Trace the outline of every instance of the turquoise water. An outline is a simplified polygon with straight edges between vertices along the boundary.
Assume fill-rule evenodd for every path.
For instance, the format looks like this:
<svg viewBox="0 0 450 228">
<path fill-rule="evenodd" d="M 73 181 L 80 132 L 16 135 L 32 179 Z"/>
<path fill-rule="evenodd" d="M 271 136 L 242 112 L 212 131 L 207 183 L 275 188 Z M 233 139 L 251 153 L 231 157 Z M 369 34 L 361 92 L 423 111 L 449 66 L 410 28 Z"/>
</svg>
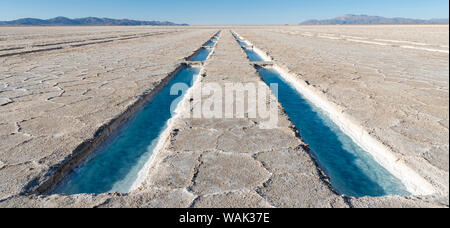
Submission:
<svg viewBox="0 0 450 228">
<path fill-rule="evenodd" d="M 249 48 L 244 48 L 245 51 L 248 57 L 251 62 L 260 62 L 265 61 L 260 55 L 256 53 L 253 49 Z"/>
<path fill-rule="evenodd" d="M 348 136 L 320 109 L 315 106 L 305 99 L 297 90 L 284 80 L 280 74 L 273 69 L 258 67 L 258 70 L 263 79 L 267 84 L 278 83 L 278 99 L 284 108 L 287 114 L 298 129 L 303 139 L 310 147 L 319 164 L 330 178 L 332 185 L 339 193 L 354 197 L 371 196 L 400 195 L 408 195 L 409 193 L 401 182 L 389 172 L 375 161 L 371 155 L 360 147 Z"/>
<path fill-rule="evenodd" d="M 212 49 L 206 48 L 201 48 L 197 54 L 191 59 L 189 60 L 194 61 L 206 61 L 212 51 Z"/>
<path fill-rule="evenodd" d="M 248 46 L 248 43 L 244 41 L 238 39 L 237 42 L 238 40 L 238 42 L 241 47 L 245 47 Z"/>
<path fill-rule="evenodd" d="M 212 40 L 208 42 L 205 46 L 209 47 L 213 47 L 216 43 L 216 42 Z"/>
<path fill-rule="evenodd" d="M 237 35 L 233 34 L 234 37 L 242 48 L 243 47 L 249 46 L 249 44 L 245 41 L 239 38 Z"/>
<path fill-rule="evenodd" d="M 63 183 L 56 191 L 57 193 L 68 194 L 73 194 L 88 193 L 97 194 L 111 192 L 116 192 L 127 193 L 130 189 L 137 178 L 138 174 L 152 154 L 160 135 L 167 127 L 168 120 L 175 114 L 171 112 L 171 104 L 178 105 L 185 92 L 180 92 L 176 95 L 171 95 L 170 91 L 173 85 L 177 83 L 183 83 L 191 87 L 199 74 L 200 68 L 186 66 L 158 93 L 147 103 L 123 129 L 90 158 L 81 167 L 77 168 L 69 179 Z"/>
</svg>

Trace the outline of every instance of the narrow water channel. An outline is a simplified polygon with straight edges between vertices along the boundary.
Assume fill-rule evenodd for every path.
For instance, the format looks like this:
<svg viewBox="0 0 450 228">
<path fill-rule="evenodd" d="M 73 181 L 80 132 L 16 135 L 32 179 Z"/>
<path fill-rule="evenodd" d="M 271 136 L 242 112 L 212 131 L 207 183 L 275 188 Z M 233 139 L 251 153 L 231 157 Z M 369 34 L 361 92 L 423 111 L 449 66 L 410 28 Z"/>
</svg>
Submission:
<svg viewBox="0 0 450 228">
<path fill-rule="evenodd" d="M 213 52 L 212 48 L 202 48 L 190 59 L 188 60 L 193 61 L 206 61 L 211 53 Z"/>
<path fill-rule="evenodd" d="M 243 47 L 250 46 L 248 45 L 250 44 L 245 41 L 244 41 L 237 39 L 239 40 L 237 40 L 240 46 Z"/>
<path fill-rule="evenodd" d="M 209 47 L 211 47 L 215 46 L 216 42 L 217 41 L 212 40 L 210 41 L 203 46 Z"/>
<path fill-rule="evenodd" d="M 313 154 L 322 168 L 330 178 L 332 185 L 339 193 L 354 197 L 371 196 L 400 195 L 407 195 L 409 194 L 402 182 L 383 167 L 375 161 L 373 157 L 359 146 L 347 135 L 319 108 L 307 100 L 288 82 L 283 77 L 277 70 L 271 67 L 261 67 L 257 66 L 256 68 L 267 85 L 274 83 L 278 84 L 278 99 L 281 104 L 292 121 L 298 129 L 303 139 L 310 147 Z"/>
<path fill-rule="evenodd" d="M 160 136 L 167 128 L 168 120 L 172 118 L 174 114 L 171 111 L 172 102 L 177 106 L 184 94 L 172 95 L 170 93 L 171 87 L 177 83 L 183 83 L 191 87 L 200 73 L 201 67 L 184 66 L 170 81 L 167 85 L 163 88 L 130 120 L 128 124 L 121 129 L 109 142 L 104 145 L 91 157 L 81 166 L 75 170 L 68 180 L 64 181 L 56 190 L 56 193 L 69 194 L 91 193 L 95 194 L 111 192 L 116 192 L 127 193 L 130 189 L 137 178 L 140 171 L 151 156 L 158 142 Z"/>
<path fill-rule="evenodd" d="M 266 60 L 261 56 L 252 48 L 244 48 L 244 50 L 246 53 L 248 57 L 251 62 L 262 62 Z"/>
<path fill-rule="evenodd" d="M 233 33 L 233 35 L 234 37 L 241 47 L 245 47 L 249 46 L 249 43 L 246 41 L 242 39 L 237 35 Z"/>
</svg>

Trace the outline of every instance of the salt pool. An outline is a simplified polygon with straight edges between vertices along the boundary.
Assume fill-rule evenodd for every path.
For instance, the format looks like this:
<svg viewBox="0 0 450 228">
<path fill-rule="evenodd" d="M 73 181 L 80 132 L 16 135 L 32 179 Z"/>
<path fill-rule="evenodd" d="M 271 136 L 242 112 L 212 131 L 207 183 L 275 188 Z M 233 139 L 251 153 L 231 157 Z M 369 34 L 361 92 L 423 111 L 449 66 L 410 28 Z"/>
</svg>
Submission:
<svg viewBox="0 0 450 228">
<path fill-rule="evenodd" d="M 100 148 L 82 165 L 74 170 L 68 179 L 63 182 L 56 190 L 56 193 L 69 194 L 91 193 L 95 194 L 111 192 L 116 192 L 127 193 L 133 185 L 137 178 L 139 173 L 153 153 L 161 135 L 168 126 L 168 121 L 176 114 L 171 112 L 171 106 L 173 102 L 177 106 L 184 94 L 171 95 L 170 92 L 172 86 L 177 83 L 183 83 L 191 87 L 200 73 L 201 67 L 185 66 L 171 79 L 169 83 L 156 94 L 122 129 Z"/>
<path fill-rule="evenodd" d="M 278 84 L 278 99 L 281 104 L 292 121 L 298 129 L 303 139 L 310 147 L 314 156 L 331 181 L 333 188 L 342 194 L 355 197 L 370 196 L 401 195 L 410 195 L 403 183 L 373 159 L 374 158 L 360 147 L 331 120 L 324 111 L 317 107 L 306 99 L 288 82 L 287 82 L 277 70 L 271 67 L 256 67 L 265 82 L 269 85 L 273 83 Z"/>
</svg>

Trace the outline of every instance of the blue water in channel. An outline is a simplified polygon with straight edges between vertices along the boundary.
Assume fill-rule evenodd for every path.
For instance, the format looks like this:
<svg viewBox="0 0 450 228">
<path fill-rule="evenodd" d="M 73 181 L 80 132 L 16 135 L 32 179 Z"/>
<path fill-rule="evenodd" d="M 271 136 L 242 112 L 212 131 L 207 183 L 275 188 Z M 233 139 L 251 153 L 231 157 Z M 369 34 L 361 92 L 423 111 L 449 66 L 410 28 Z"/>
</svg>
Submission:
<svg viewBox="0 0 450 228">
<path fill-rule="evenodd" d="M 303 139 L 310 147 L 319 164 L 330 178 L 332 185 L 339 193 L 355 197 L 370 196 L 401 195 L 410 195 L 399 179 L 395 177 L 383 167 L 376 162 L 370 154 L 361 148 L 347 135 L 320 109 L 309 102 L 276 71 L 274 69 L 258 67 L 258 70 L 264 81 L 269 85 L 273 83 L 278 83 L 278 99 L 284 108 L 287 114 L 298 129 Z"/>
<path fill-rule="evenodd" d="M 79 194 L 83 193 L 96 194 L 111 192 L 118 192 L 125 193 L 129 192 L 139 173 L 151 156 L 156 145 L 160 135 L 167 127 L 168 120 L 172 117 L 171 108 L 172 102 L 177 106 L 184 94 L 180 92 L 178 95 L 170 95 L 170 91 L 172 86 L 177 83 L 184 83 L 191 87 L 199 74 L 201 68 L 186 66 L 158 93 L 156 94 L 114 138 L 96 153 L 84 164 L 74 172 L 74 174 L 57 189 L 55 193 L 70 194 Z"/>
<path fill-rule="evenodd" d="M 212 51 L 212 49 L 208 48 L 201 48 L 195 56 L 191 59 L 189 60 L 194 61 L 206 61 L 206 60 L 209 56 Z"/>
<path fill-rule="evenodd" d="M 209 47 L 213 47 L 216 43 L 217 42 L 212 40 L 210 41 L 204 46 Z"/>
<path fill-rule="evenodd" d="M 244 50 L 246 53 L 248 57 L 251 62 L 261 62 L 265 61 L 260 55 L 256 53 L 253 49 L 249 48 L 244 48 Z"/>
<path fill-rule="evenodd" d="M 241 47 L 245 47 L 248 46 L 248 43 L 244 41 L 238 39 L 237 42 L 238 40 L 238 42 Z"/>
</svg>

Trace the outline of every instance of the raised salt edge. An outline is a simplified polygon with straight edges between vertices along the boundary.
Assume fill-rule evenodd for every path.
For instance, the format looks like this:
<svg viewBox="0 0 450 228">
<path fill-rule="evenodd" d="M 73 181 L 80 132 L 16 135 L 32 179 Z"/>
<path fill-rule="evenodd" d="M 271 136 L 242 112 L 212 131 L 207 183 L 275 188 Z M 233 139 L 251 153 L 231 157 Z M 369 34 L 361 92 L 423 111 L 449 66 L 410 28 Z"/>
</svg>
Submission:
<svg viewBox="0 0 450 228">
<path fill-rule="evenodd" d="M 155 166 L 158 161 L 156 158 L 163 148 L 166 142 L 166 140 L 170 135 L 173 129 L 174 123 L 177 120 L 182 117 L 182 113 L 189 111 L 189 101 L 192 96 L 193 90 L 199 86 L 201 80 L 201 76 L 203 72 L 203 67 L 198 66 L 200 70 L 195 81 L 192 86 L 188 89 L 181 102 L 177 106 L 174 112 L 176 113 L 172 118 L 167 121 L 167 127 L 159 137 L 156 147 L 154 148 L 151 156 L 139 172 L 137 178 L 131 187 L 130 192 L 137 190 L 142 186 L 148 176 L 149 170 Z M 191 67 L 197 67 L 196 65 Z"/>
<path fill-rule="evenodd" d="M 426 180 L 409 167 L 402 161 L 386 146 L 369 134 L 362 126 L 358 124 L 350 117 L 337 105 L 331 102 L 317 91 L 302 80 L 287 72 L 277 65 L 270 66 L 275 70 L 301 94 L 313 104 L 324 111 L 336 125 L 356 143 L 360 147 L 372 155 L 374 159 L 402 182 L 410 193 L 414 195 L 431 195 L 436 193 L 436 189 Z M 236 34 L 238 38 L 249 43 L 249 41 Z M 264 54 L 263 57 L 268 55 Z"/>
<path fill-rule="evenodd" d="M 259 55 L 264 61 L 271 61 L 271 59 L 266 53 L 259 49 L 255 47 L 253 47 L 253 51 Z"/>
<path fill-rule="evenodd" d="M 436 191 L 435 189 L 431 184 L 409 167 L 397 157 L 393 153 L 388 147 L 384 145 L 368 133 L 363 127 L 356 123 L 336 105 L 330 102 L 319 93 L 312 88 L 303 81 L 297 78 L 280 67 L 275 65 L 271 67 L 274 69 L 302 95 L 316 106 L 325 111 L 332 121 L 340 127 L 342 131 L 346 134 L 358 145 L 373 156 L 376 161 L 400 180 L 411 194 L 416 195 L 433 195 Z"/>
<path fill-rule="evenodd" d="M 163 148 L 166 142 L 166 140 L 170 135 L 170 134 L 173 129 L 174 122 L 181 117 L 183 112 L 189 111 L 189 98 L 192 97 L 193 90 L 199 86 L 201 80 L 201 76 L 203 73 L 204 68 L 200 66 L 190 66 L 193 67 L 199 67 L 200 69 L 196 79 L 192 86 L 188 89 L 183 99 L 177 106 L 174 112 L 176 113 L 172 118 L 168 120 L 167 124 L 167 128 L 162 132 L 158 139 L 156 147 L 154 148 L 151 156 L 139 172 L 137 178 L 132 185 L 129 192 L 132 192 L 139 189 L 143 184 L 148 176 L 148 173 L 153 166 L 154 168 L 158 161 L 156 158 L 159 153 Z M 210 49 L 212 49 L 208 56 L 206 57 L 205 61 L 214 53 L 215 49 L 214 50 L 215 45 Z M 220 37 L 220 33 L 215 36 L 217 36 L 216 45 Z"/>
</svg>

